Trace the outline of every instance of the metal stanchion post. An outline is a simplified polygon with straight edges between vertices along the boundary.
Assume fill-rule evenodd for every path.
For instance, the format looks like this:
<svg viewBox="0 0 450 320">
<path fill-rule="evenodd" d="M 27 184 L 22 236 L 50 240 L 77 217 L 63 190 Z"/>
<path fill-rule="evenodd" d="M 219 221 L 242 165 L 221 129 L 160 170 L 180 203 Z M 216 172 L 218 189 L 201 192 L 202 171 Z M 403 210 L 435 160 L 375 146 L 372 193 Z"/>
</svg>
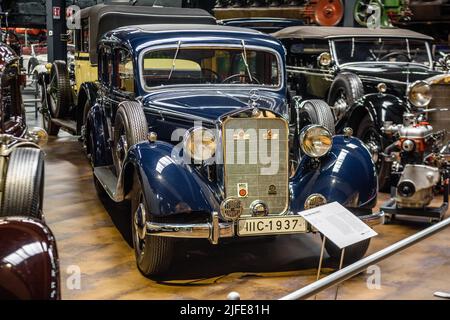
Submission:
<svg viewBox="0 0 450 320">
<path fill-rule="evenodd" d="M 37 119 L 38 115 L 38 93 L 36 88 L 38 87 L 36 85 L 34 89 L 35 106 L 35 119 Z"/>
<path fill-rule="evenodd" d="M 345 253 L 345 249 L 344 247 L 341 251 L 341 253 L 339 269 L 340 270 L 342 269 L 344 260 Z M 335 296 L 334 300 L 337 300 L 338 292 L 340 285 L 339 283 L 336 287 Z"/>
<path fill-rule="evenodd" d="M 321 249 L 321 253 L 320 256 L 318 269 L 317 272 L 316 280 L 317 282 L 320 278 L 321 271 L 322 267 L 324 253 L 325 251 L 325 246 L 326 238 L 324 235 L 323 238 Z M 314 300 L 317 300 L 317 295 L 315 295 L 314 298 Z"/>
</svg>

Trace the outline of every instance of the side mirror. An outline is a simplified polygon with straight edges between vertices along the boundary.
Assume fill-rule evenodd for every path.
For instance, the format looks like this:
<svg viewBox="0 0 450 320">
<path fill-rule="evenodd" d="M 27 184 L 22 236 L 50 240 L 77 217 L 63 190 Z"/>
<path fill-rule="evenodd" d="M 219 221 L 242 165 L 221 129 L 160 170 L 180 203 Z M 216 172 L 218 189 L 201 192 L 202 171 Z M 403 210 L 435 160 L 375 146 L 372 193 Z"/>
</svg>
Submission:
<svg viewBox="0 0 450 320">
<path fill-rule="evenodd" d="M 48 134 L 43 128 L 37 127 L 35 127 L 28 131 L 29 136 L 32 140 L 35 143 L 41 147 L 46 145 L 48 141 Z"/>
<path fill-rule="evenodd" d="M 328 52 L 324 52 L 320 54 L 317 59 L 318 66 L 321 68 L 329 68 L 332 64 L 332 57 L 330 53 Z"/>
</svg>

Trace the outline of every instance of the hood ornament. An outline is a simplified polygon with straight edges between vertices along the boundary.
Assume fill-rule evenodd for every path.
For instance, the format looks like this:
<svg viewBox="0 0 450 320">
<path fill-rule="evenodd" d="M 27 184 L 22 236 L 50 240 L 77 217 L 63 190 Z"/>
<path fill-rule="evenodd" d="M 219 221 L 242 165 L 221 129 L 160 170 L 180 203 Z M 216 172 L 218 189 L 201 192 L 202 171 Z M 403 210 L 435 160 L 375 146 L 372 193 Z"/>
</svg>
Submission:
<svg viewBox="0 0 450 320">
<path fill-rule="evenodd" d="M 258 105 L 258 101 L 259 101 L 261 97 L 258 89 L 252 89 L 250 92 L 249 104 L 251 108 L 256 108 Z"/>
</svg>

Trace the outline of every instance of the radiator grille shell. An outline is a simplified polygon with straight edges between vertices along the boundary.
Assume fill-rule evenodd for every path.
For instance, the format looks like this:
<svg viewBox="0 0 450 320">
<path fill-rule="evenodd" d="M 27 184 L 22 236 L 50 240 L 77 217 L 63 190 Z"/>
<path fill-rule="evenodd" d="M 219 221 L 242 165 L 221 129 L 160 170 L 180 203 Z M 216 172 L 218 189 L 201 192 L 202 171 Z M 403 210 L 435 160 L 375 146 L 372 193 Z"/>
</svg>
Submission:
<svg viewBox="0 0 450 320">
<path fill-rule="evenodd" d="M 250 207 L 251 203 L 256 200 L 261 200 L 269 206 L 269 215 L 280 215 L 287 211 L 289 202 L 288 181 L 288 156 L 289 152 L 288 145 L 288 125 L 285 119 L 277 117 L 259 117 L 249 118 L 229 117 L 223 123 L 223 129 L 224 183 L 226 197 L 238 197 L 243 203 L 243 216 L 251 216 Z M 259 153 L 265 144 L 267 152 L 262 153 L 273 157 L 269 165 L 264 164 Z M 272 166 L 277 169 L 275 174 L 268 174 L 263 169 Z M 238 187 L 247 188 L 247 193 L 246 197 L 240 197 Z M 256 144 L 254 138 L 256 134 L 257 139 Z M 242 145 L 245 151 L 243 155 L 242 151 Z M 274 147 L 275 143 L 279 147 Z"/>
</svg>

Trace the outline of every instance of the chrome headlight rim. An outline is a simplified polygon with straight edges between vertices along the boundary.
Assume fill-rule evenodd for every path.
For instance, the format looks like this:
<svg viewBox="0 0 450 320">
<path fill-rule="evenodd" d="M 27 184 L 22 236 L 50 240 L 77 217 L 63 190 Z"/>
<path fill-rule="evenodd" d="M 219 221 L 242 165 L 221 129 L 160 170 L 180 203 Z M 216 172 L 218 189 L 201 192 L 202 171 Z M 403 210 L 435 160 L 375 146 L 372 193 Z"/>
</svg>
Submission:
<svg viewBox="0 0 450 320">
<path fill-rule="evenodd" d="M 301 133 L 299 141 L 301 150 L 303 151 L 303 153 L 312 158 L 318 158 L 322 157 L 326 155 L 331 151 L 333 144 L 333 136 L 331 132 L 325 127 L 324 126 L 315 124 L 316 125 L 310 125 L 304 128 Z M 305 146 L 305 142 L 308 137 L 308 135 L 312 133 L 315 130 L 321 130 L 330 141 L 330 144 L 329 144 L 327 149 L 321 150 L 323 151 L 312 152 L 307 148 Z"/>
<path fill-rule="evenodd" d="M 193 160 L 197 162 L 203 162 L 208 160 L 214 157 L 217 151 L 217 138 L 212 130 L 204 127 L 194 127 L 186 132 L 183 138 L 183 152 L 188 156 L 191 161 Z M 200 133 L 202 137 L 205 135 L 201 132 L 205 132 L 210 134 L 214 141 L 214 149 L 210 149 L 210 153 L 207 157 L 199 156 L 197 152 L 193 151 L 191 147 L 191 142 L 193 138 L 195 143 L 195 135 Z M 203 144 L 203 138 L 202 141 Z M 198 146 L 193 146 L 196 147 Z"/>
<path fill-rule="evenodd" d="M 422 108 L 427 106 L 431 103 L 432 97 L 431 91 L 431 87 L 429 83 L 423 80 L 418 80 L 413 83 L 408 87 L 407 92 L 407 97 L 409 102 L 414 106 L 418 108 Z M 414 98 L 414 94 L 417 93 L 418 88 L 425 88 L 426 95 L 424 97 L 423 101 L 420 101 L 420 99 Z M 422 95 L 423 97 L 423 93 L 419 93 Z"/>
</svg>

